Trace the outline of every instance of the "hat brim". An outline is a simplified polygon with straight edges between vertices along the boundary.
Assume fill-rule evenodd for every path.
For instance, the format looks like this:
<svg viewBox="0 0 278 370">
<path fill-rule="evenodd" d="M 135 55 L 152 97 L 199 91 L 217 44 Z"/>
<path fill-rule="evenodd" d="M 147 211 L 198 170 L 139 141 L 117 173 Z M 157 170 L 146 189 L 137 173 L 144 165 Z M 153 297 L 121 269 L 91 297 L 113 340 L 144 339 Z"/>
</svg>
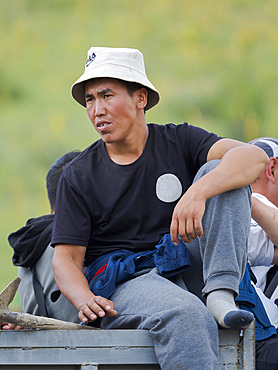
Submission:
<svg viewBox="0 0 278 370">
<path fill-rule="evenodd" d="M 148 88 L 148 99 L 145 111 L 153 107 L 159 102 L 160 98 L 159 92 L 155 88 L 145 75 L 134 69 L 119 65 L 108 63 L 106 65 L 102 65 L 88 70 L 72 85 L 71 89 L 71 93 L 74 99 L 80 104 L 85 107 L 86 107 L 84 87 L 84 82 L 92 79 L 99 78 L 112 78 L 121 80 L 125 81 L 138 83 L 147 88 Z"/>
</svg>

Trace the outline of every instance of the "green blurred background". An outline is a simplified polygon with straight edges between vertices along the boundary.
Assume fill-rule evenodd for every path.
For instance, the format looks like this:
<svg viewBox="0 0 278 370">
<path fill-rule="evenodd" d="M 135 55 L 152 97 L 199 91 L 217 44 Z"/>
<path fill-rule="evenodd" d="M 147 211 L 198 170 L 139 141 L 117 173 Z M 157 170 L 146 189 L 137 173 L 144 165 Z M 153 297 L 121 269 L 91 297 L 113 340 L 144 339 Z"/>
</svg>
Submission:
<svg viewBox="0 0 278 370">
<path fill-rule="evenodd" d="M 88 50 L 91 46 L 133 47 L 141 50 L 145 57 L 147 75 L 160 92 L 162 98 L 159 105 L 147 113 L 147 121 L 159 123 L 186 121 L 221 135 L 247 141 L 259 136 L 278 136 L 278 126 L 275 121 L 278 114 L 278 74 L 277 70 L 278 52 L 278 0 L 206 0 L 200 1 L 168 0 L 79 0 L 0 0 L 0 118 L 0 158 L 1 164 L 0 205 L 0 234 L 1 240 L 0 291 L 18 274 L 11 261 L 12 250 L 7 241 L 8 234 L 24 225 L 27 219 L 48 213 L 49 208 L 45 187 L 45 175 L 55 159 L 70 150 L 83 149 L 98 138 L 91 126 L 84 109 L 71 98 L 69 90 L 72 83 L 82 74 Z M 20 309 L 18 297 L 13 305 Z"/>
</svg>

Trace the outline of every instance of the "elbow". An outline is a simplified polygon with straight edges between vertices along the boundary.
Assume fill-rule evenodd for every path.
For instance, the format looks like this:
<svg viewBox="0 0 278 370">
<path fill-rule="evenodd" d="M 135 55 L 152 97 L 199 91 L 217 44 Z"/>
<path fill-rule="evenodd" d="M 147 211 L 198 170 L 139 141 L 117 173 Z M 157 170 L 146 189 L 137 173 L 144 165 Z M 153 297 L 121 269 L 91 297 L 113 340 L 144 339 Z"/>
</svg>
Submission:
<svg viewBox="0 0 278 370">
<path fill-rule="evenodd" d="M 265 151 L 263 149 L 259 148 L 258 148 L 260 151 L 260 153 L 262 157 L 262 161 L 264 169 L 265 169 L 268 164 L 270 159 L 269 158 Z"/>
<path fill-rule="evenodd" d="M 267 166 L 269 162 L 269 158 L 265 151 L 259 147 L 252 145 L 254 154 L 254 157 L 252 158 L 257 158 L 258 168 L 259 166 L 259 171 L 258 176 L 264 171 Z"/>
<path fill-rule="evenodd" d="M 266 168 L 268 164 L 270 159 L 265 152 L 264 155 L 265 153 L 264 158 L 264 170 Z"/>
</svg>

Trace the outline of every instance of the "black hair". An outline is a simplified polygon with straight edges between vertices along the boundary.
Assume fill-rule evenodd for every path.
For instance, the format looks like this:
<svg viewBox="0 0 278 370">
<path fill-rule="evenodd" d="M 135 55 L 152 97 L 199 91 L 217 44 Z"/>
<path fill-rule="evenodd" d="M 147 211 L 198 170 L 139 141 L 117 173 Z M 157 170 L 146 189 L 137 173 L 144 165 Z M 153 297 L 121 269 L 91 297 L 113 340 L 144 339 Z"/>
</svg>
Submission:
<svg viewBox="0 0 278 370">
<path fill-rule="evenodd" d="M 52 213 L 55 209 L 56 195 L 58 183 L 60 177 L 66 165 L 79 155 L 82 152 L 78 151 L 73 151 L 65 154 L 61 157 L 56 160 L 51 166 L 50 169 L 47 174 L 46 179 L 46 184 L 49 202 L 50 202 L 51 211 Z"/>
<path fill-rule="evenodd" d="M 149 97 L 149 91 L 148 87 L 146 87 L 138 83 L 134 82 L 126 81 L 123 80 L 121 81 L 125 84 L 128 94 L 132 97 L 135 91 L 139 90 L 141 88 L 145 88 L 147 91 Z M 144 110 L 145 112 L 145 108 L 146 108 L 145 106 Z"/>
</svg>

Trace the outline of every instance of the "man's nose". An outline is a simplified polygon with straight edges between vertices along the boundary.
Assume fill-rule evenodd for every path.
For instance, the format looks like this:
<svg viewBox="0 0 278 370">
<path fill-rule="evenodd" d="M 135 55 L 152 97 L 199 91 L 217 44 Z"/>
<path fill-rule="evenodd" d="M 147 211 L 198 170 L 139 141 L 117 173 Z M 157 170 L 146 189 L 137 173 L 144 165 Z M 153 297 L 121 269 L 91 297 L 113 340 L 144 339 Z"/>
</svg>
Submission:
<svg viewBox="0 0 278 370">
<path fill-rule="evenodd" d="M 102 101 L 97 99 L 96 98 L 95 105 L 95 114 L 96 116 L 103 115 L 105 112 L 104 106 Z"/>
</svg>

